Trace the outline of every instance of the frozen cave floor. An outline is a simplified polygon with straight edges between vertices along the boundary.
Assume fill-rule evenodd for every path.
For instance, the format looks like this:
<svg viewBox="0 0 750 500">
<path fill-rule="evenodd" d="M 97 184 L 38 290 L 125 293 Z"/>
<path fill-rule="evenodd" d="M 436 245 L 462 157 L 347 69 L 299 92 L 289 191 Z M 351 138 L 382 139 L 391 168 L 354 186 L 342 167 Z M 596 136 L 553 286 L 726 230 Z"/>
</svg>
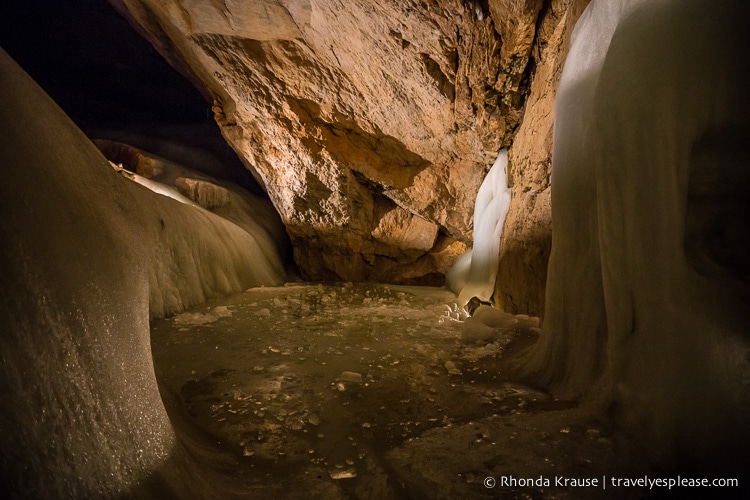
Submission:
<svg viewBox="0 0 750 500">
<path fill-rule="evenodd" d="M 626 498 L 643 496 L 643 490 L 601 490 L 603 476 L 636 472 L 637 452 L 626 440 L 614 439 L 606 423 L 591 417 L 571 401 L 562 401 L 509 379 L 505 357 L 534 342 L 539 333 L 537 319 L 520 316 L 481 339 L 450 316 L 454 294 L 439 288 L 352 284 L 328 285 L 295 283 L 280 287 L 255 288 L 168 319 L 152 321 L 152 347 L 157 380 L 171 418 L 190 450 L 213 471 L 214 492 L 220 497 L 309 498 Z M 550 479 L 550 486 L 503 487 L 501 477 Z M 556 487 L 556 478 L 598 478 L 599 487 Z M 487 477 L 496 478 L 493 489 L 484 485 Z"/>
</svg>

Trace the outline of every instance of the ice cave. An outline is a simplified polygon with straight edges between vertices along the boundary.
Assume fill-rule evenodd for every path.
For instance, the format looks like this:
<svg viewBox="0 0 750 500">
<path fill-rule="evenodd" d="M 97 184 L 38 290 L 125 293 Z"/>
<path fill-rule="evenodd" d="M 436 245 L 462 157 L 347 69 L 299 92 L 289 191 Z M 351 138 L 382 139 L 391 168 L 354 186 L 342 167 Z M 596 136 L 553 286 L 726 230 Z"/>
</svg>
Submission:
<svg viewBox="0 0 750 500">
<path fill-rule="evenodd" d="M 0 6 L 0 322 L 0 384 L 0 495 L 4 498 L 203 498 L 438 499 L 473 498 L 749 498 L 750 477 L 750 170 L 745 149 L 750 142 L 750 4 L 743 0 L 265 0 L 210 2 L 190 0 L 29 0 Z"/>
</svg>

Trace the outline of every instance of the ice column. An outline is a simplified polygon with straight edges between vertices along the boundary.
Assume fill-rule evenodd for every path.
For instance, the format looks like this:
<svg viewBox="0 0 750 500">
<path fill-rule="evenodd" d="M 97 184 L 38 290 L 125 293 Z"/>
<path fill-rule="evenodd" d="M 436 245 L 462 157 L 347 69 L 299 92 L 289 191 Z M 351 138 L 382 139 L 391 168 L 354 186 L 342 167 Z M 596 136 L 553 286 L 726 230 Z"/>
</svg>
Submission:
<svg viewBox="0 0 750 500">
<path fill-rule="evenodd" d="M 494 291 L 499 259 L 499 255 L 503 226 L 510 204 L 511 192 L 507 184 L 507 165 L 508 161 L 507 150 L 503 149 L 499 153 L 498 157 L 480 187 L 475 205 L 474 216 L 474 240 L 472 250 L 461 256 L 449 272 L 448 279 L 451 290 L 458 295 L 458 304 L 463 305 L 475 296 L 484 301 L 489 301 Z"/>
<path fill-rule="evenodd" d="M 747 424 L 750 411 L 750 313 L 748 214 L 750 175 L 746 152 L 750 137 L 750 63 L 745 53 L 750 44 L 750 3 L 737 1 L 687 0 L 592 0 L 576 26 L 556 100 L 552 184 L 553 240 L 548 274 L 544 330 L 526 366 L 538 375 L 537 382 L 568 398 L 585 394 L 588 402 L 610 409 L 616 404 L 618 417 L 653 447 L 654 456 L 669 457 L 676 463 L 691 462 L 723 474 L 743 466 L 750 437 Z"/>
</svg>

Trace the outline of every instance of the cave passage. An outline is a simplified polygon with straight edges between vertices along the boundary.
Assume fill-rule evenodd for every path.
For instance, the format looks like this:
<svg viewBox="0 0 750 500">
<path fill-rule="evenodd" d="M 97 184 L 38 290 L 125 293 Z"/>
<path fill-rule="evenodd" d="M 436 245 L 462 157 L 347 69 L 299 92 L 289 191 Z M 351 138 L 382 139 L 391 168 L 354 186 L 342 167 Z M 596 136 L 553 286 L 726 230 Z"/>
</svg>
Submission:
<svg viewBox="0 0 750 500">
<path fill-rule="evenodd" d="M 0 379 L 7 395 L 0 412 L 0 498 L 643 498 L 666 493 L 639 482 L 612 493 L 597 481 L 723 477 L 729 487 L 719 495 L 747 498 L 750 398 L 749 173 L 743 150 L 750 137 L 750 58 L 744 57 L 750 9 L 741 2 L 612 0 L 537 2 L 537 12 L 509 15 L 497 2 L 424 2 L 401 11 L 399 2 L 220 2 L 206 10 L 196 2 L 117 1 L 141 27 L 160 26 L 149 38 L 175 49 L 157 51 L 104 1 L 8 2 L 0 16 L 0 164 L 5 169 L 0 198 Z M 489 255 L 478 273 L 487 287 L 455 297 L 445 289 L 374 284 L 292 283 L 291 242 L 300 274 L 324 279 L 396 281 L 441 276 L 475 231 L 474 246 Z M 505 199 L 486 226 L 467 212 L 490 156 L 509 145 L 509 167 L 491 200 Z M 479 306 L 470 318 L 454 302 L 490 298 L 498 305 L 544 315 L 544 332 L 537 319 Z M 115 174 L 122 174 L 174 186 L 190 203 L 175 203 Z M 130 156 L 102 156 L 89 138 L 122 142 Z M 178 57 L 200 91 L 169 66 L 159 53 Z M 256 7 L 277 11 L 262 23 L 244 25 Z"/>
</svg>

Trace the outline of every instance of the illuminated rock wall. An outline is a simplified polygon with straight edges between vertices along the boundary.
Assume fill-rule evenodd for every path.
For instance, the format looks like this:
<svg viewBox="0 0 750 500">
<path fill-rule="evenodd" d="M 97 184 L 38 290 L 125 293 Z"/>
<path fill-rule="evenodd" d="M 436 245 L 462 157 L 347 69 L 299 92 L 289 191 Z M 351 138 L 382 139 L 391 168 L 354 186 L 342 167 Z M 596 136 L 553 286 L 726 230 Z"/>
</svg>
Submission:
<svg viewBox="0 0 750 500">
<path fill-rule="evenodd" d="M 161 53 L 215 99 L 214 113 L 225 137 L 267 190 L 293 241 L 295 259 L 305 276 L 316 279 L 441 283 L 445 272 L 472 241 L 472 216 L 476 192 L 501 148 L 511 146 L 509 175 L 514 193 L 500 266 L 499 300 L 511 311 L 541 312 L 549 244 L 549 168 L 552 122 L 551 106 L 570 30 L 588 0 L 466 2 L 462 1 L 311 1 L 300 0 L 211 3 L 188 1 L 117 0 L 112 3 L 135 21 Z M 418 231 L 418 242 L 404 236 Z"/>
</svg>

